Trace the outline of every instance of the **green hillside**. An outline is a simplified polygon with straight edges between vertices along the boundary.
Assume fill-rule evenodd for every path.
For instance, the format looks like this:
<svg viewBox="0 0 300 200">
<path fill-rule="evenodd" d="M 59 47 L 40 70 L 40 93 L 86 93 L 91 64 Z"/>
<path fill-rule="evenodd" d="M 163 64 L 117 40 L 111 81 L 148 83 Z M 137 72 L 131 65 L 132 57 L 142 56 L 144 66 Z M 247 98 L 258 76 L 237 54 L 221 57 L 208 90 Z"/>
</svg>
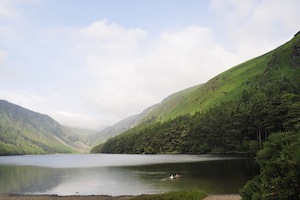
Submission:
<svg viewBox="0 0 300 200">
<path fill-rule="evenodd" d="M 192 113 L 195 109 L 191 104 L 191 102 L 194 102 L 194 95 L 192 95 L 194 92 L 199 90 L 203 85 L 204 84 L 200 84 L 175 93 L 171 95 L 165 99 L 159 104 L 155 105 L 150 113 L 149 113 L 141 120 L 140 124 L 153 122 L 154 121 L 160 121 L 162 122 L 167 121 L 176 117 L 177 116 Z"/>
<path fill-rule="evenodd" d="M 231 100 L 237 98 L 243 91 L 248 89 L 256 85 L 260 74 L 263 72 L 272 54 L 268 53 L 269 54 L 264 55 L 241 64 L 228 70 L 229 71 L 224 72 L 210 80 L 206 83 L 195 86 L 171 95 L 163 101 L 150 113 L 146 116 L 142 122 L 157 121 L 164 122 L 182 115 L 190 114 L 194 114 L 199 111 L 204 111 L 217 104 L 223 101 Z"/>
<path fill-rule="evenodd" d="M 288 68 L 290 57 L 289 55 L 292 54 L 293 49 L 291 47 L 295 41 L 291 41 L 286 44 L 273 51 L 238 65 L 222 73 L 208 81 L 207 83 L 196 86 L 172 95 L 166 99 L 158 106 L 143 120 L 144 122 L 150 119 L 155 119 L 163 122 L 174 118 L 181 115 L 190 114 L 194 114 L 200 111 L 204 111 L 221 102 L 231 100 L 238 98 L 245 90 L 249 90 L 250 88 L 259 87 L 260 84 L 266 83 L 280 79 L 282 75 L 288 77 L 293 76 L 293 71 Z"/>
<path fill-rule="evenodd" d="M 70 153 L 78 151 L 86 151 L 87 147 L 79 136 L 68 129 L 62 126 L 48 116 L 34 112 L 3 100 L 0 100 L 0 155 L 30 154 L 62 153 Z"/>
<path fill-rule="evenodd" d="M 294 131 L 300 128 L 300 107 L 299 103 L 300 85 L 300 37 L 298 33 L 292 40 L 270 52 L 234 67 L 213 78 L 204 84 L 193 87 L 170 96 L 145 117 L 137 127 L 127 131 L 123 134 L 109 140 L 100 148 L 94 148 L 100 151 L 114 153 L 167 153 L 171 152 L 184 153 L 222 152 L 235 151 L 249 151 L 257 149 L 261 142 L 266 139 L 271 132 L 284 131 Z"/>
</svg>

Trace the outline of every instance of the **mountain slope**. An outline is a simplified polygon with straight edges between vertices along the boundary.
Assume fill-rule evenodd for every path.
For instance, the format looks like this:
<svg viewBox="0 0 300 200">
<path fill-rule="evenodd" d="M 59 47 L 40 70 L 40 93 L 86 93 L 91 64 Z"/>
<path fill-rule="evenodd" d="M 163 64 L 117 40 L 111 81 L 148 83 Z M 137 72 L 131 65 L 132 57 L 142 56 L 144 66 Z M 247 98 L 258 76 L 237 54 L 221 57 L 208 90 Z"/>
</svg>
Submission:
<svg viewBox="0 0 300 200">
<path fill-rule="evenodd" d="M 67 153 L 78 151 L 76 150 L 82 151 L 87 150 L 87 146 L 83 142 L 80 137 L 58 123 L 48 116 L 34 112 L 3 100 L 0 100 L 0 155 L 11 154 L 22 154 Z"/>
<path fill-rule="evenodd" d="M 191 153 L 198 153 L 210 151 L 218 152 L 231 151 L 245 151 L 257 148 L 257 144 L 266 139 L 269 133 L 288 130 L 295 131 L 300 127 L 300 106 L 299 102 L 300 86 L 300 36 L 298 33 L 292 40 L 270 52 L 234 67 L 213 78 L 203 85 L 196 86 L 187 91 L 179 101 L 175 94 L 164 101 L 151 112 L 134 128 L 110 140 L 103 145 L 102 152 L 125 153 L 164 153 L 168 152 Z M 173 106 L 165 102 L 172 102 Z"/>
<path fill-rule="evenodd" d="M 190 102 L 194 102 L 193 101 L 191 94 L 192 93 L 200 89 L 203 85 L 204 84 L 200 84 L 183 90 L 175 93 L 164 99 L 161 103 L 157 104 L 156 105 L 150 112 L 141 119 L 140 123 L 150 123 L 154 121 L 161 121 L 163 122 L 171 119 L 182 114 L 187 114 L 192 112 L 192 107 L 190 103 Z"/>
<path fill-rule="evenodd" d="M 218 75 L 199 87 L 199 86 L 191 88 L 190 92 L 187 91 L 183 98 L 179 102 L 178 99 L 167 98 L 168 102 L 166 104 L 164 101 L 145 117 L 142 121 L 144 122 L 150 119 L 156 119 L 156 121 L 164 122 L 182 115 L 191 114 L 204 111 L 221 102 L 236 99 L 247 89 L 258 87 L 262 84 L 273 81 L 278 80 L 283 76 L 290 77 L 296 76 L 294 68 L 299 64 L 299 49 L 298 45 L 300 36 L 296 34 L 292 40 L 272 51 L 263 55 L 240 64 Z M 171 106 L 170 102 L 176 102 L 175 106 Z M 292 69 L 288 67 L 292 65 Z"/>
<path fill-rule="evenodd" d="M 252 87 L 258 83 L 260 74 L 262 74 L 267 64 L 272 56 L 272 52 L 243 63 L 230 69 L 229 70 L 218 75 L 210 80 L 206 83 L 194 87 L 188 92 L 184 96 L 179 102 L 177 99 L 169 99 L 167 104 L 163 103 L 146 116 L 143 121 L 147 121 L 147 119 L 155 118 L 158 121 L 164 122 L 182 115 L 193 114 L 204 111 L 217 104 L 223 101 L 226 101 L 234 99 L 241 95 L 243 91 L 248 89 Z M 174 101 L 177 104 L 170 109 L 167 109 L 168 103 Z"/>
<path fill-rule="evenodd" d="M 156 107 L 156 105 L 154 105 L 144 110 L 142 113 L 135 115 L 130 116 L 122 120 L 111 126 L 106 128 L 98 133 L 94 134 L 90 136 L 90 141 L 91 146 L 94 146 L 100 143 L 104 143 L 106 141 L 110 138 L 118 135 L 126 131 L 131 128 L 135 127 L 144 117 Z"/>
<path fill-rule="evenodd" d="M 156 116 L 160 115 L 155 113 L 160 113 L 162 109 L 166 114 L 166 110 L 174 110 L 173 108 L 180 106 L 186 99 L 188 94 L 202 86 L 202 84 L 174 93 L 162 101 L 161 103 L 153 105 L 146 109 L 141 113 L 136 115 L 130 116 L 120 121 L 112 126 L 106 128 L 98 133 L 95 134 L 90 137 L 91 145 L 94 146 L 103 143 L 108 140 L 108 139 L 121 134 L 122 133 L 130 129 L 135 127 L 136 125 L 146 123 L 151 123 L 151 121 L 155 121 L 157 117 Z"/>
</svg>

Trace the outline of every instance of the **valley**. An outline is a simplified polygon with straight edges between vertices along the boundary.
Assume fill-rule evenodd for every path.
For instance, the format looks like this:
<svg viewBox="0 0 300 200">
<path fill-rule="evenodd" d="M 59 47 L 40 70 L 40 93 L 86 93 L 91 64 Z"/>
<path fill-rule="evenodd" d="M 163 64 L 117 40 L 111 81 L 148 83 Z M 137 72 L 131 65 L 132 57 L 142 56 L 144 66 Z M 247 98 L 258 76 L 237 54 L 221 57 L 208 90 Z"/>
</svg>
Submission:
<svg viewBox="0 0 300 200">
<path fill-rule="evenodd" d="M 170 95 L 160 103 L 154 105 L 146 109 L 141 114 L 133 115 L 99 132 L 94 132 L 67 127 L 61 125 L 50 117 L 46 115 L 34 112 L 3 100 L 0 101 L 0 136 L 1 140 L 0 155 L 64 153 L 89 152 L 92 147 L 91 153 L 148 153 L 152 154 L 169 153 L 199 154 L 206 153 L 255 152 L 262 147 L 262 142 L 267 140 L 269 133 L 281 131 L 299 131 L 299 100 L 300 88 L 299 84 L 300 76 L 300 37 L 298 33 L 292 40 L 268 53 L 240 64 L 222 73 L 205 83 L 194 86 Z"/>
</svg>

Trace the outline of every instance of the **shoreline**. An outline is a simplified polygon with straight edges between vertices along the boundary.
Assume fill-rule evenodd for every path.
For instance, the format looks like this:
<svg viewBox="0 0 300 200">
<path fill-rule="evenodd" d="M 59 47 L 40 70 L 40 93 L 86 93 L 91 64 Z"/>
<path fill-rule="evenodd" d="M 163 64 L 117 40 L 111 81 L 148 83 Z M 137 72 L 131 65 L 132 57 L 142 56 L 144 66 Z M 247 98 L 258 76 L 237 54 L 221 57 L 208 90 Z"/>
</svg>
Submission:
<svg viewBox="0 0 300 200">
<path fill-rule="evenodd" d="M 0 194 L 0 200 L 53 200 L 51 199 L 58 200 L 127 200 L 136 196 L 130 195 L 113 196 L 107 195 L 76 195 L 62 196 L 53 194 L 45 195 L 44 194 L 40 195 L 36 195 L 28 194 L 29 195 L 23 194 Z"/>
<path fill-rule="evenodd" d="M 0 200 L 54 200 L 104 200 L 128 200 L 141 195 L 123 195 L 119 196 L 101 195 L 89 195 L 85 196 L 79 195 L 61 196 L 57 195 L 35 195 L 15 194 L 0 194 Z M 238 194 L 209 194 L 208 196 L 203 199 L 205 200 L 241 200 L 241 196 Z"/>
</svg>

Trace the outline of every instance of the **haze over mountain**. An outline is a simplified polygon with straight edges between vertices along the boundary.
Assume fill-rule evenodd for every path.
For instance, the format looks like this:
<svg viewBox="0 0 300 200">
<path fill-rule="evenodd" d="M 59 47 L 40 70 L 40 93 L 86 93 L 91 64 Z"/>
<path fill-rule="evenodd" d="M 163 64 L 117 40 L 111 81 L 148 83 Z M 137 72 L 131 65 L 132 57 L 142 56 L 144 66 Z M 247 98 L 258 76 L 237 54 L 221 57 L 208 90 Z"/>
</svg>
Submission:
<svg viewBox="0 0 300 200">
<path fill-rule="evenodd" d="M 148 113 L 152 111 L 156 106 L 157 105 L 154 105 L 146 109 L 141 113 L 139 114 L 130 116 L 113 125 L 106 128 L 98 133 L 96 133 L 90 136 L 90 140 L 89 144 L 92 146 L 94 146 L 100 143 L 102 143 L 106 141 L 110 138 L 120 134 L 126 131 L 131 128 L 135 127 L 144 117 L 148 115 Z"/>
<path fill-rule="evenodd" d="M 137 125 L 142 122 L 149 121 L 153 120 L 153 118 L 156 118 L 153 114 L 158 112 L 167 113 L 167 110 L 170 110 L 175 107 L 182 104 L 185 99 L 185 95 L 189 94 L 192 91 L 202 86 L 202 84 L 189 88 L 175 93 L 171 95 L 165 99 L 160 103 L 154 105 L 144 110 L 142 113 L 135 115 L 130 116 L 120 121 L 113 125 L 106 128 L 98 133 L 95 133 L 95 134 L 91 136 L 91 145 L 93 146 L 104 142 L 108 139 L 112 137 L 116 136 L 126 131 L 131 128 L 133 128 Z"/>
</svg>

